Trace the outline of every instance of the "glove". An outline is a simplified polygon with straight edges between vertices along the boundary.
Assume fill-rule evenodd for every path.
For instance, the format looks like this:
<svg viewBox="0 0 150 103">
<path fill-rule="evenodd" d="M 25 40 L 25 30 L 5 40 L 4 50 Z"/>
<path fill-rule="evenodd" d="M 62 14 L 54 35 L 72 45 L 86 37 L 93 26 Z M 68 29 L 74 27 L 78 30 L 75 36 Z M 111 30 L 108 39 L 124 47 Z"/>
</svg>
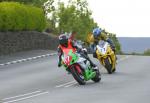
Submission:
<svg viewBox="0 0 150 103">
<path fill-rule="evenodd" d="M 87 50 L 88 49 L 84 48 L 82 50 L 85 55 L 88 55 Z"/>
<path fill-rule="evenodd" d="M 58 67 L 61 67 L 61 62 L 59 60 L 58 64 Z"/>
<path fill-rule="evenodd" d="M 83 48 L 82 51 L 87 52 L 87 49 L 85 48 Z"/>
<path fill-rule="evenodd" d="M 61 64 L 58 64 L 58 67 L 61 67 Z"/>
</svg>

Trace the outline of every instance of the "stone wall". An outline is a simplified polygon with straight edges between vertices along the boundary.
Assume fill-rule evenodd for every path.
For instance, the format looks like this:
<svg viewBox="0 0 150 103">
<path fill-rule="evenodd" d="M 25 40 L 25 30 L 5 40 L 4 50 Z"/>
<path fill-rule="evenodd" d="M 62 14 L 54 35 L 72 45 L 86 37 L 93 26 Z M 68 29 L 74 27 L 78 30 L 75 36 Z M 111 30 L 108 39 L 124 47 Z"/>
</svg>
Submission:
<svg viewBox="0 0 150 103">
<path fill-rule="evenodd" d="M 43 49 L 47 49 L 56 50 L 58 45 L 58 41 L 57 37 L 55 37 L 46 33 L 42 33 L 34 31 L 23 31 L 21 32 L 0 32 L 0 55 L 4 55 L 13 53 L 23 51 L 32 50 Z"/>
</svg>

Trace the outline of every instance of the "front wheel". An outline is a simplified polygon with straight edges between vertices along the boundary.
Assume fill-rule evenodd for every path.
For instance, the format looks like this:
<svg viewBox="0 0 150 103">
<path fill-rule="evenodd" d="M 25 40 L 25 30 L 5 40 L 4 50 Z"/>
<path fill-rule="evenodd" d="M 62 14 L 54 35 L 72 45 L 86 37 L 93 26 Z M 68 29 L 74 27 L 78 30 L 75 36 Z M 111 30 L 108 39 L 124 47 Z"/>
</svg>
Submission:
<svg viewBox="0 0 150 103">
<path fill-rule="evenodd" d="M 93 80 L 95 82 L 100 82 L 101 78 L 101 75 L 99 70 L 98 69 L 93 71 L 97 72 L 96 73 L 95 77 L 90 80 Z"/>
<path fill-rule="evenodd" d="M 116 68 L 115 68 L 111 71 L 114 72 L 116 71 Z"/>
<path fill-rule="evenodd" d="M 107 70 L 108 74 L 112 74 L 112 65 L 109 61 L 109 58 L 107 58 L 103 61 L 105 62 L 105 67 Z"/>
<path fill-rule="evenodd" d="M 84 76 L 82 74 L 84 73 L 79 73 L 75 67 L 73 66 L 70 70 L 71 73 L 76 81 L 81 85 L 85 85 L 86 83 L 84 79 Z"/>
</svg>

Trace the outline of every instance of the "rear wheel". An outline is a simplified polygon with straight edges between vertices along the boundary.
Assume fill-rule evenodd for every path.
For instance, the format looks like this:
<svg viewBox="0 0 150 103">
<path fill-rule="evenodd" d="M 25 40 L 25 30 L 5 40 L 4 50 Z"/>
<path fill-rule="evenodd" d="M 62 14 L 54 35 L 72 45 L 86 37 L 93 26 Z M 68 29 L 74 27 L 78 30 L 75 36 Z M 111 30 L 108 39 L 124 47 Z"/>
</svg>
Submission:
<svg viewBox="0 0 150 103">
<path fill-rule="evenodd" d="M 108 73 L 111 74 L 112 74 L 112 63 L 111 65 L 108 58 L 107 58 L 104 60 L 105 64 L 105 68 L 106 68 Z"/>
<path fill-rule="evenodd" d="M 75 67 L 73 66 L 70 70 L 71 73 L 76 81 L 81 85 L 85 85 L 86 83 L 86 81 L 84 79 L 83 73 L 79 73 Z"/>
<path fill-rule="evenodd" d="M 90 80 L 93 80 L 95 82 L 100 82 L 101 78 L 101 75 L 99 70 L 98 69 L 93 71 L 97 72 L 96 73 L 96 76 L 95 77 Z"/>
</svg>

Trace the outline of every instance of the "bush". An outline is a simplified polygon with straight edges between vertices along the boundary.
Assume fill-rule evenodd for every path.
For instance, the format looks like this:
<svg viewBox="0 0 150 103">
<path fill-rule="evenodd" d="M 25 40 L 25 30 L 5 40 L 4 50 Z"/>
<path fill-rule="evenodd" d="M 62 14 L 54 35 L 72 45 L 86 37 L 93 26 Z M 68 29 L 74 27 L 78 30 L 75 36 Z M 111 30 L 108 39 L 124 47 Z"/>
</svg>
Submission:
<svg viewBox="0 0 150 103">
<path fill-rule="evenodd" d="M 44 14 L 42 9 L 40 8 L 39 8 L 32 6 L 22 4 L 15 2 L 1 2 L 0 5 L 0 31 L 19 31 L 30 30 L 41 31 L 45 28 L 46 24 L 46 22 Z"/>
<path fill-rule="evenodd" d="M 144 55 L 150 56 L 150 49 L 148 49 L 144 51 Z"/>
</svg>

